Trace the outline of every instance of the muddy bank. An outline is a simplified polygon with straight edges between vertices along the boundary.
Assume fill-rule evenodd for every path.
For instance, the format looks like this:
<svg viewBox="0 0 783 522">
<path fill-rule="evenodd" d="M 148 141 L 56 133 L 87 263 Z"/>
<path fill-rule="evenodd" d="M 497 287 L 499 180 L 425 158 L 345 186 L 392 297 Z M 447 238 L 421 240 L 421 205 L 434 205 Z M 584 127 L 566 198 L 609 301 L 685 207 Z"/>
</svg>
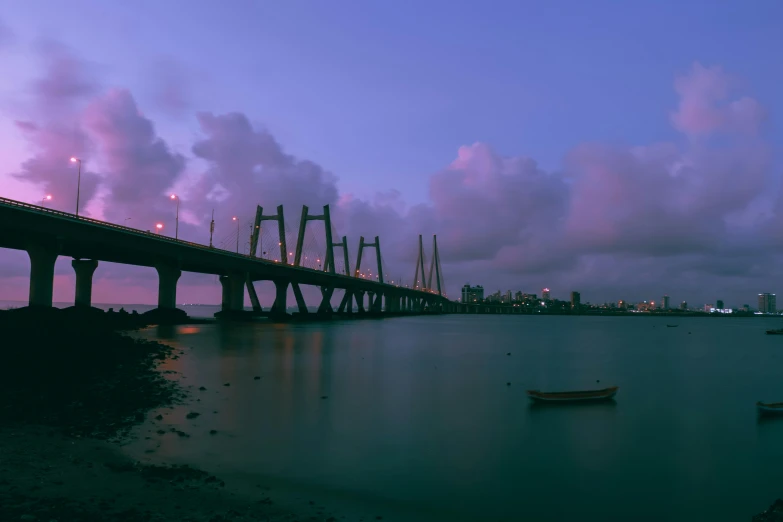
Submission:
<svg viewBox="0 0 783 522">
<path fill-rule="evenodd" d="M 316 505 L 308 505 L 295 515 L 278 508 L 262 487 L 252 494 L 238 494 L 219 477 L 190 467 L 141 465 L 122 454 L 115 443 L 124 440 L 130 428 L 146 419 L 150 410 L 176 405 L 186 396 L 182 389 L 155 369 L 166 358 L 177 358 L 183 353 L 158 343 L 133 339 L 114 330 L 119 326 L 132 326 L 139 318 L 126 319 L 101 312 L 20 309 L 0 312 L 0 464 L 0 520 L 89 521 L 117 520 L 138 521 L 154 520 L 227 521 L 254 520 L 337 520 Z"/>
</svg>

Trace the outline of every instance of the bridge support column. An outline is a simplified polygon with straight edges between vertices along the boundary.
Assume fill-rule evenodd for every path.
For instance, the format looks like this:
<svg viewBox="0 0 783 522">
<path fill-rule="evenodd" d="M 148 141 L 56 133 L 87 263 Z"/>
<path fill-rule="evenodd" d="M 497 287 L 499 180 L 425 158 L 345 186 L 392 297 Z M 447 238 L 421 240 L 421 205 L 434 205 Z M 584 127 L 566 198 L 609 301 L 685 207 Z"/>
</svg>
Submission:
<svg viewBox="0 0 783 522">
<path fill-rule="evenodd" d="M 276 290 L 276 297 L 271 311 L 271 315 L 280 317 L 283 316 L 287 316 L 287 292 L 290 282 L 287 280 L 275 280 L 274 282 Z"/>
<path fill-rule="evenodd" d="M 395 297 L 387 292 L 384 297 L 384 310 L 386 313 L 390 313 L 394 311 L 394 301 Z"/>
<path fill-rule="evenodd" d="M 300 314 L 305 315 L 309 313 L 307 306 L 302 294 L 301 289 L 298 283 L 292 283 L 291 284 L 295 299 L 297 303 L 298 310 Z"/>
<path fill-rule="evenodd" d="M 338 308 L 338 313 L 342 313 L 344 312 L 350 314 L 353 312 L 353 305 L 352 294 L 349 289 L 345 289 L 344 295 Z"/>
<path fill-rule="evenodd" d="M 246 280 L 243 276 L 236 274 L 232 274 L 219 277 L 222 287 L 222 312 L 231 312 L 242 311 L 244 308 L 244 292 Z"/>
<path fill-rule="evenodd" d="M 363 313 L 365 312 L 364 305 L 364 298 L 365 292 L 363 291 L 358 291 L 354 292 L 355 300 L 356 298 L 357 309 L 359 313 Z"/>
<path fill-rule="evenodd" d="M 322 300 L 319 306 L 318 311 L 319 314 L 330 314 L 334 311 L 331 304 L 331 298 L 334 292 L 334 287 L 326 287 L 322 289 Z"/>
<path fill-rule="evenodd" d="M 80 307 L 91 307 L 92 278 L 94 273 L 98 265 L 98 260 L 83 260 L 75 259 L 71 262 L 76 274 L 75 297 L 75 306 Z"/>
<path fill-rule="evenodd" d="M 51 246 L 36 244 L 30 246 L 27 250 L 31 265 L 29 295 L 29 306 L 52 307 L 53 301 L 53 292 L 54 266 L 58 256 L 57 249 Z"/>
<path fill-rule="evenodd" d="M 159 279 L 158 309 L 176 309 L 176 294 L 177 282 L 181 274 L 181 270 L 165 265 L 160 265 L 155 267 L 158 273 Z"/>
</svg>

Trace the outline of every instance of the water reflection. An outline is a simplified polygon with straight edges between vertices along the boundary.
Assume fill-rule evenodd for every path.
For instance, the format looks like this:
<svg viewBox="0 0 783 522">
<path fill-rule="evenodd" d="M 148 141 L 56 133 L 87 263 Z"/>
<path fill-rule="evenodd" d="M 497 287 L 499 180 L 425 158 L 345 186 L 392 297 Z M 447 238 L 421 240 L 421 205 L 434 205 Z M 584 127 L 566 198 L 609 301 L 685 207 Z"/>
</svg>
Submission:
<svg viewBox="0 0 783 522">
<path fill-rule="evenodd" d="M 777 463 L 783 456 L 783 417 L 755 417 L 755 400 L 780 394 L 779 380 L 763 377 L 782 360 L 779 345 L 759 345 L 750 358 L 736 355 L 765 320 L 702 321 L 682 319 L 681 335 L 642 319 L 486 317 L 418 318 L 309 324 L 203 325 L 199 331 L 178 338 L 194 348 L 181 358 L 188 382 L 209 390 L 195 395 L 202 415 L 190 421 L 173 413 L 165 422 L 179 422 L 192 437 L 185 439 L 166 433 L 161 451 L 169 458 L 224 472 L 246 473 L 337 492 L 340 498 L 371 498 L 389 504 L 408 506 L 432 521 L 456 520 L 441 513 L 458 511 L 466 520 L 625 520 L 632 511 L 634 521 L 743 519 L 769 503 L 780 483 Z M 527 398 L 524 389 L 587 389 L 597 379 L 622 387 L 616 400 L 578 403 L 534 403 Z"/>
</svg>

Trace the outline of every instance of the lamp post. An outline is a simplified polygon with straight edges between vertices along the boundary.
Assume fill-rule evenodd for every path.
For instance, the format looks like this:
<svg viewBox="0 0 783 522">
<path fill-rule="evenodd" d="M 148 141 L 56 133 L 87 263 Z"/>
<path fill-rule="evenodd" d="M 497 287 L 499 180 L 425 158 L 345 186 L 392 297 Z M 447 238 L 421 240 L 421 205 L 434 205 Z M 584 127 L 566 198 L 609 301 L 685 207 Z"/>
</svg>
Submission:
<svg viewBox="0 0 783 522">
<path fill-rule="evenodd" d="M 176 211 L 175 232 L 175 239 L 178 239 L 178 222 L 179 204 L 180 200 L 175 194 L 171 194 L 170 199 L 175 200 L 176 200 Z"/>
<path fill-rule="evenodd" d="M 237 230 L 236 249 L 236 253 L 239 253 L 239 222 L 237 217 L 235 216 L 231 219 L 237 223 Z"/>
<path fill-rule="evenodd" d="M 78 217 L 79 213 L 80 185 L 80 175 L 82 160 L 76 157 L 71 157 L 70 160 L 73 163 L 78 163 L 77 186 L 76 212 L 76 216 Z"/>
<path fill-rule="evenodd" d="M 42 206 L 45 206 L 46 201 L 50 201 L 52 198 L 52 196 L 50 195 L 45 195 L 42 199 Z"/>
<path fill-rule="evenodd" d="M 159 235 L 162 228 L 163 228 L 163 224 L 162 223 L 158 223 L 156 224 L 157 234 Z"/>
</svg>

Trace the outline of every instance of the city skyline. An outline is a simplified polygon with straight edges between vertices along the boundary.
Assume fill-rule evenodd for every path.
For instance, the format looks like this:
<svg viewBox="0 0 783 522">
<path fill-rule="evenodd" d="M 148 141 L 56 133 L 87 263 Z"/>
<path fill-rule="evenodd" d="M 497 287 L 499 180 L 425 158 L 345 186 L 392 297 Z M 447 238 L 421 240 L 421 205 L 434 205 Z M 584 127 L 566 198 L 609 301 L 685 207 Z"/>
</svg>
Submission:
<svg viewBox="0 0 783 522">
<path fill-rule="evenodd" d="M 217 238 L 251 222 L 257 203 L 269 209 L 283 204 L 292 224 L 302 204 L 317 208 L 330 203 L 336 230 L 356 249 L 359 236 L 382 238 L 385 261 L 396 279 L 414 277 L 417 236 L 437 234 L 448 294 L 456 299 L 461 280 L 482 280 L 488 286 L 575 288 L 595 302 L 658 294 L 665 287 L 693 302 L 745 302 L 749 287 L 764 292 L 782 281 L 783 203 L 780 156 L 782 103 L 775 90 L 783 68 L 768 50 L 777 48 L 783 4 L 767 2 L 745 11 L 739 2 L 672 4 L 643 8 L 575 4 L 565 11 L 524 2 L 451 10 L 374 5 L 359 11 L 340 7 L 242 4 L 230 12 L 213 5 L 193 9 L 186 21 L 175 6 L 151 3 L 144 9 L 85 0 L 43 8 L 32 0 L 0 14 L 0 60 L 8 73 L 0 81 L 1 196 L 74 212 L 80 178 L 80 214 L 207 245 L 213 208 Z M 95 299 L 110 303 L 117 294 L 137 302 L 155 302 L 155 272 L 105 263 L 95 272 Z M 29 262 L 24 252 L 0 251 L 0 276 L 6 298 L 19 300 L 27 293 Z M 183 300 L 217 302 L 221 291 L 214 279 L 188 274 L 181 281 Z M 56 266 L 55 299 L 67 300 L 73 293 L 74 277 L 65 259 Z M 655 47 L 657 60 L 630 60 L 609 42 L 622 40 L 640 56 Z M 537 23 L 521 32 L 516 22 L 535 13 Z M 84 12 L 101 12 L 102 24 L 92 24 Z M 475 31 L 476 20 L 484 20 L 493 31 Z M 628 19 L 647 23 L 629 33 Z M 709 4 L 711 19 L 699 16 Z"/>
</svg>

